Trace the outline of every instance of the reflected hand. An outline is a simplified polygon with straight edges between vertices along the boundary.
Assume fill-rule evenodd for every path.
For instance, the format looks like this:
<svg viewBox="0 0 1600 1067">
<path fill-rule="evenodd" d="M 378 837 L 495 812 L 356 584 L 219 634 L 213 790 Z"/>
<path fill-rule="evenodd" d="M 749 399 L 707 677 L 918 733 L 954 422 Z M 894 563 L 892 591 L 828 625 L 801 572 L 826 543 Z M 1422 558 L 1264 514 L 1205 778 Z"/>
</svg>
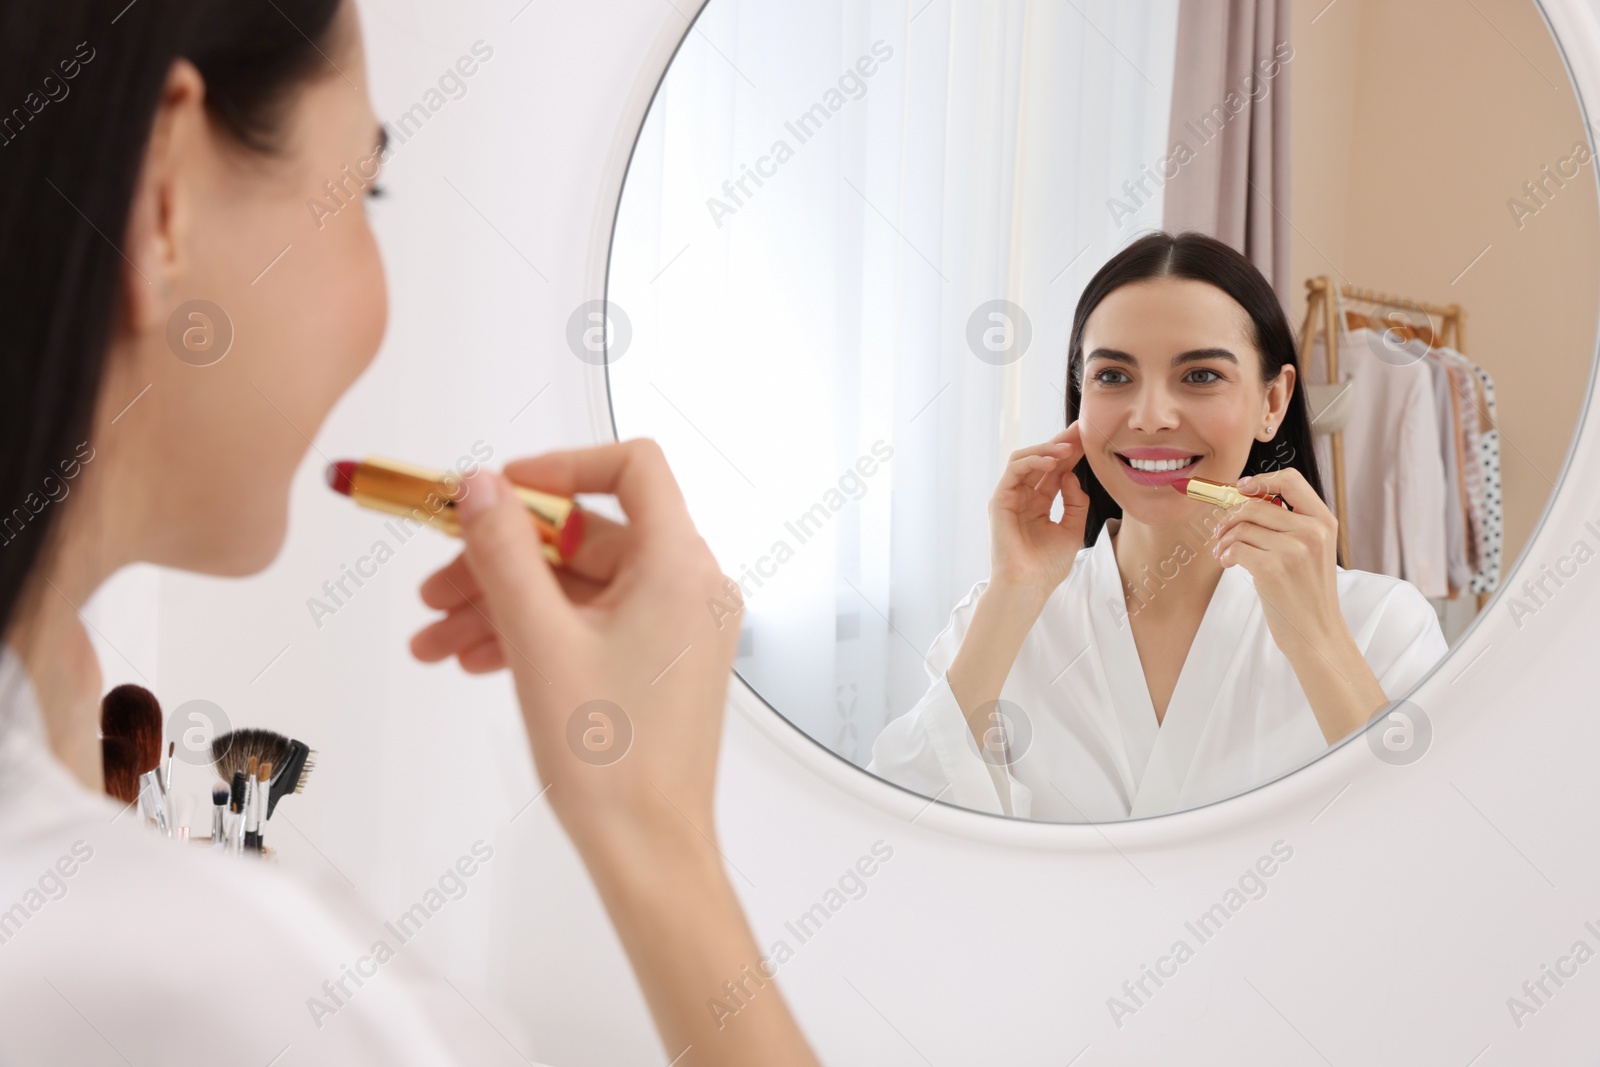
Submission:
<svg viewBox="0 0 1600 1067">
<path fill-rule="evenodd" d="M 1263 499 L 1251 499 L 1229 510 L 1219 523 L 1213 553 L 1225 567 L 1241 565 L 1250 573 L 1276 644 L 1286 652 L 1294 645 L 1321 640 L 1328 632 L 1347 627 L 1339 604 L 1335 568 L 1337 552 L 1337 518 L 1296 468 L 1284 468 L 1240 480 L 1240 490 L 1252 494 L 1276 492 L 1293 508 L 1292 512 Z"/>
<path fill-rule="evenodd" d="M 989 505 L 991 540 L 991 582 L 1048 593 L 1067 577 L 1077 553 L 1082 547 L 1089 499 L 1072 470 L 1085 455 L 1078 421 L 1046 442 L 1012 453 Z M 1064 505 L 1061 519 L 1053 521 L 1049 516 L 1058 494 Z"/>
<path fill-rule="evenodd" d="M 1240 480 L 1240 490 L 1249 493 L 1276 492 L 1294 509 L 1293 513 L 1262 499 L 1249 500 L 1229 511 L 1220 524 L 1215 552 L 1224 567 L 1241 565 L 1250 573 L 1275 643 L 1291 664 L 1326 741 L 1331 746 L 1365 724 L 1388 704 L 1388 697 L 1351 632 L 1340 605 L 1337 584 L 1337 519 L 1297 469 L 1286 468 Z"/>
</svg>

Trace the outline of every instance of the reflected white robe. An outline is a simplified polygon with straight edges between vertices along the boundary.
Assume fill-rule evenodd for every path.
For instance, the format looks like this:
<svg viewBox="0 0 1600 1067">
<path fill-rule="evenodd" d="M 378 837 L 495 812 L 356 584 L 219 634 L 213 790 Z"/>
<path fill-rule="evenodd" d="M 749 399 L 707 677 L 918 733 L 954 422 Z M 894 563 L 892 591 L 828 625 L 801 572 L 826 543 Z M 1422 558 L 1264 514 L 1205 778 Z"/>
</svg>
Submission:
<svg viewBox="0 0 1600 1067">
<path fill-rule="evenodd" d="M 1120 520 L 1109 520 L 1093 547 L 1080 550 L 1067 579 L 1054 591 L 1021 648 L 999 697 L 1021 709 L 1033 736 L 1024 742 L 1021 728 L 1010 732 L 1012 765 L 1005 769 L 984 760 L 945 678 L 987 580 L 979 582 L 956 609 L 926 658 L 933 685 L 913 709 L 888 724 L 875 741 L 869 772 L 929 797 L 981 811 L 1052 821 L 1103 821 L 1160 814 L 1219 800 L 1270 780 L 1324 753 L 1329 748 L 1291 664 L 1271 636 L 1251 575 L 1241 565 L 1224 569 L 1183 666 L 1159 727 L 1128 618 L 1111 537 Z M 1448 650 L 1434 609 L 1412 584 L 1385 575 L 1337 568 L 1337 587 L 1343 614 L 1357 644 L 1388 697 L 1401 698 Z"/>
</svg>

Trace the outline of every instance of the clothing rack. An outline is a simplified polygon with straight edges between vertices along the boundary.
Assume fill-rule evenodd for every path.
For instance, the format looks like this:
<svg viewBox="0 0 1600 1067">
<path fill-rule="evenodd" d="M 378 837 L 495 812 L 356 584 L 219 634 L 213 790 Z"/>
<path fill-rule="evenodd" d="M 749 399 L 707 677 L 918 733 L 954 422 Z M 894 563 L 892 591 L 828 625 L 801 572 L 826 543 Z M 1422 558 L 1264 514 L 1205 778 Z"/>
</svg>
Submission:
<svg viewBox="0 0 1600 1067">
<path fill-rule="evenodd" d="M 1383 328 L 1398 331 L 1403 340 L 1420 339 L 1431 348 L 1447 346 L 1463 353 L 1463 312 L 1459 304 L 1438 305 L 1344 284 L 1338 285 L 1336 300 L 1333 280 L 1329 275 L 1307 278 L 1307 308 L 1300 341 L 1300 365 L 1307 366 L 1319 324 L 1323 335 L 1328 384 L 1340 383 L 1338 360 L 1338 311 L 1344 300 L 1390 309 L 1419 312 L 1430 316 L 1426 328 L 1417 323 L 1379 323 Z M 1342 559 L 1349 559 L 1345 484 L 1341 430 L 1335 430 L 1329 436 L 1339 548 Z M 1368 316 L 1346 309 L 1345 329 L 1375 325 Z M 1478 593 L 1476 606 L 1481 609 L 1490 594 Z M 1431 322 L 1436 315 L 1441 324 L 1436 330 Z"/>
</svg>

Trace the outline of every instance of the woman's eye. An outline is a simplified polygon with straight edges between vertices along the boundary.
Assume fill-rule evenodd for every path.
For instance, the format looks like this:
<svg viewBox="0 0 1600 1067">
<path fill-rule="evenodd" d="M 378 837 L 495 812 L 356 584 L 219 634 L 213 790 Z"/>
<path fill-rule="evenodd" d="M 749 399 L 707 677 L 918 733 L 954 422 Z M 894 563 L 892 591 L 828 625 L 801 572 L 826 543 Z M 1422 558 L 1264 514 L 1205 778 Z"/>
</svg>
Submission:
<svg viewBox="0 0 1600 1067">
<path fill-rule="evenodd" d="M 1119 370 L 1111 369 L 1106 369 L 1095 373 L 1092 378 L 1096 383 L 1111 385 L 1122 384 L 1122 381 L 1107 381 L 1105 375 L 1118 375 L 1125 379 L 1126 375 Z"/>
<path fill-rule="evenodd" d="M 1192 374 L 1200 374 L 1211 375 L 1212 377 L 1208 379 L 1199 381 L 1193 381 L 1192 384 L 1206 385 L 1216 381 L 1222 380 L 1222 376 L 1217 372 L 1207 368 L 1198 368 L 1190 373 Z"/>
</svg>

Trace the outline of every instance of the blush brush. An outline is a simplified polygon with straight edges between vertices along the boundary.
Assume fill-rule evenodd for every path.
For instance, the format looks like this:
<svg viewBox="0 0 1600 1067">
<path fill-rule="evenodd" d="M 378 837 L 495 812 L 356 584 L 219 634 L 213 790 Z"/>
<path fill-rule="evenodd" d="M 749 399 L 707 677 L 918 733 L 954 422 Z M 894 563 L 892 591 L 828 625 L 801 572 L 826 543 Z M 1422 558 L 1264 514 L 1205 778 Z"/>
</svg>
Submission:
<svg viewBox="0 0 1600 1067">
<path fill-rule="evenodd" d="M 135 769 L 134 750 L 132 744 L 126 738 L 109 736 L 101 739 L 104 786 L 104 790 L 107 795 L 125 804 L 131 804 L 139 798 L 139 777 Z"/>
<path fill-rule="evenodd" d="M 140 773 L 157 768 L 160 761 L 162 725 L 162 712 L 156 697 L 147 688 L 134 684 L 123 684 L 112 689 L 102 699 L 101 730 L 102 736 L 127 739 L 134 747 L 134 761 Z"/>
<path fill-rule="evenodd" d="M 135 797 L 139 804 L 141 818 L 154 824 L 164 833 L 171 833 L 168 790 L 161 771 L 162 714 L 158 700 L 147 688 L 130 683 L 115 687 L 102 698 L 101 731 L 107 739 L 122 739 L 129 746 L 132 769 L 135 780 Z M 102 754 L 104 760 L 106 752 L 103 745 Z"/>
</svg>

